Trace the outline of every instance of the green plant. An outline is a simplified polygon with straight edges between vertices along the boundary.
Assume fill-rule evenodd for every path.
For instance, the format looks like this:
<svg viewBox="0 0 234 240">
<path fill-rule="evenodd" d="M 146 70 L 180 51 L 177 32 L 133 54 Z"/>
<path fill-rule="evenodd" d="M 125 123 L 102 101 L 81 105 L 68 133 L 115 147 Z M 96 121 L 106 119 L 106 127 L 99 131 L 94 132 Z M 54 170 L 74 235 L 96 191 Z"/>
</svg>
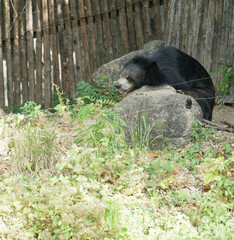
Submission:
<svg viewBox="0 0 234 240">
<path fill-rule="evenodd" d="M 224 96 L 226 96 L 230 90 L 230 86 L 233 85 L 234 85 L 234 69 L 232 65 L 232 63 L 228 62 L 226 63 L 222 63 L 222 72 L 224 73 L 224 77 L 223 80 L 220 85 L 220 89 L 224 94 Z"/>
<path fill-rule="evenodd" d="M 11 111 L 14 113 L 28 114 L 26 115 L 30 116 L 34 116 L 38 115 L 39 111 L 41 111 L 41 105 L 39 105 L 36 103 L 32 101 L 26 101 L 24 104 L 18 107 L 14 107 Z"/>
<path fill-rule="evenodd" d="M 211 184 L 216 188 L 214 189 L 218 189 L 218 192 L 227 199 L 227 200 L 232 201 L 234 198 L 233 192 L 234 184 L 232 177 L 231 168 L 233 166 L 234 160 L 234 152 L 232 152 L 231 156 L 228 157 L 230 158 L 224 159 L 224 157 L 212 158 L 207 158 L 205 162 L 203 162 L 199 168 L 203 169 L 202 172 L 205 168 L 204 184 L 206 185 Z"/>
<path fill-rule="evenodd" d="M 79 108 L 78 115 L 73 118 L 72 122 L 78 119 L 83 121 L 88 118 L 94 118 L 93 122 L 86 130 L 86 127 L 83 131 L 80 127 L 75 130 L 79 131 L 79 135 L 77 138 L 77 143 L 82 142 L 91 143 L 95 146 L 106 141 L 108 142 L 108 146 L 112 147 L 119 144 L 121 145 L 125 144 L 124 137 L 124 131 L 122 127 L 125 123 L 119 116 L 117 112 L 113 111 L 112 109 L 104 108 L 98 103 L 95 105 L 91 104 L 87 104 Z M 120 135 L 122 136 L 122 140 L 117 142 L 116 141 Z"/>
<path fill-rule="evenodd" d="M 231 90 L 231 86 L 233 86 L 234 84 L 234 69 L 231 62 L 223 62 L 222 64 L 221 62 L 221 67 L 217 73 L 211 74 L 212 75 L 222 74 L 223 72 L 224 76 L 223 79 L 218 87 L 218 92 L 221 92 L 225 97 Z"/>
<path fill-rule="evenodd" d="M 140 117 L 139 115 L 137 118 L 137 123 L 136 127 L 128 127 L 131 141 L 131 145 L 135 147 L 133 148 L 139 148 L 140 150 L 145 148 L 149 149 L 150 148 L 150 144 L 154 142 L 157 138 L 162 137 L 163 139 L 163 132 L 161 128 L 156 125 L 156 123 L 155 123 L 151 125 L 149 123 L 147 114 L 144 110 L 144 115 Z M 154 138 L 152 138 L 151 133 L 152 135 L 152 130 L 156 127 L 161 130 L 161 135 Z M 134 123 L 130 124 L 128 124 L 129 126 L 134 125 Z"/>
<path fill-rule="evenodd" d="M 204 140 L 208 140 L 212 135 L 215 131 L 212 127 L 203 128 L 202 125 L 203 124 L 199 121 L 194 121 L 193 124 L 192 131 L 191 135 L 193 139 L 195 142 L 199 142 Z"/>
<path fill-rule="evenodd" d="M 110 79 L 104 76 L 102 76 L 100 80 L 100 82 L 105 83 L 106 87 L 103 87 L 101 88 L 97 86 L 91 85 L 90 83 L 86 82 L 83 81 L 78 83 L 77 88 L 77 95 L 78 97 L 83 99 L 84 101 L 84 103 L 88 103 L 95 102 L 98 100 L 111 100 L 115 102 L 119 100 L 121 96 L 115 89 L 113 85 L 113 84 L 108 83 L 110 82 Z"/>
<path fill-rule="evenodd" d="M 170 203 L 177 207 L 183 205 L 190 197 L 187 191 L 182 189 L 177 191 L 172 191 L 167 194 L 167 197 Z"/>
<path fill-rule="evenodd" d="M 58 114 L 63 114 L 61 113 L 68 112 L 70 109 L 70 100 L 66 98 L 65 99 L 65 95 L 64 93 L 59 91 L 59 87 L 56 85 L 54 85 L 56 90 L 56 95 L 58 99 L 58 103 L 59 102 L 54 108 Z"/>
<path fill-rule="evenodd" d="M 30 173 L 39 172 L 41 169 L 50 168 L 56 163 L 56 159 L 55 154 L 56 150 L 55 141 L 56 137 L 56 133 L 54 129 L 50 129 L 46 127 L 42 129 L 38 127 L 34 127 L 29 123 L 25 124 L 27 125 L 21 127 L 14 135 L 9 142 L 10 154 L 13 160 L 14 170 L 19 173 L 29 172 Z"/>
<path fill-rule="evenodd" d="M 66 101 L 66 97 L 65 93 L 61 92 L 61 94 L 59 90 L 58 92 L 57 86 L 55 86 L 56 92 L 53 94 L 51 103 L 51 107 L 53 108 L 62 102 L 64 103 Z M 57 93 L 59 92 L 59 94 Z"/>
</svg>

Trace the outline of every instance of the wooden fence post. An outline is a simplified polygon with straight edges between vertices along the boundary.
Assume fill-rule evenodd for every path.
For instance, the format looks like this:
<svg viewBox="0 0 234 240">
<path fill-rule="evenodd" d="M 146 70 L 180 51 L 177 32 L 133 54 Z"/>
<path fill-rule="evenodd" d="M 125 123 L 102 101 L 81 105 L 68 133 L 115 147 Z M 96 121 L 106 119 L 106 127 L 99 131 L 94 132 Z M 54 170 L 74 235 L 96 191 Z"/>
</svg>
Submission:
<svg viewBox="0 0 234 240">
<path fill-rule="evenodd" d="M 96 42 L 94 29 L 94 25 L 92 9 L 91 2 L 92 1 L 88 0 L 86 1 L 87 19 L 87 26 L 88 32 L 89 46 L 90 58 L 90 62 L 91 72 L 94 72 L 97 68 L 97 59 L 96 46 Z"/>
<path fill-rule="evenodd" d="M 27 49 L 27 54 L 28 70 L 28 74 L 29 92 L 29 100 L 31 101 L 35 101 L 35 87 L 34 68 L 34 51 L 33 32 L 33 25 L 32 6 L 32 1 L 30 0 L 28 0 L 26 4 L 26 25 Z"/>
<path fill-rule="evenodd" d="M 150 20 L 149 11 L 149 1 L 142 1 L 142 19 L 144 28 L 145 42 L 143 43 L 146 43 L 152 40 L 152 36 Z"/>
<path fill-rule="evenodd" d="M 75 1 L 72 1 L 70 2 L 71 6 L 71 22 L 72 26 L 73 42 L 74 51 L 75 53 L 76 67 L 75 69 L 77 73 L 77 78 L 75 81 L 76 85 L 79 82 L 84 80 L 85 71 L 84 68 L 84 64 L 82 60 L 81 39 L 80 41 L 80 37 L 79 34 L 78 15 L 77 6 Z M 94 2 L 96 2 L 95 0 Z"/>
<path fill-rule="evenodd" d="M 63 15 L 62 4 L 62 0 L 56 0 L 57 6 L 57 22 L 58 34 L 58 38 L 59 50 L 61 67 L 60 72 L 62 84 L 61 84 L 63 92 L 68 96 L 68 87 L 66 84 L 66 80 L 65 82 L 66 76 L 66 72 L 63 66 L 65 56 L 64 55 L 65 48 L 64 45 L 64 37 L 65 31 L 64 33 Z"/>
<path fill-rule="evenodd" d="M 140 5 L 141 3 L 137 0 L 133 0 L 133 1 L 135 8 L 135 19 L 134 17 L 135 23 L 136 34 L 137 44 L 137 48 L 140 49 L 143 47 L 145 40 L 144 41 L 143 27 L 141 13 L 141 9 Z"/>
<path fill-rule="evenodd" d="M 127 20 L 127 24 L 129 43 L 129 51 L 131 51 L 136 50 L 137 46 L 136 45 L 135 28 L 134 21 L 133 7 L 133 3 L 132 0 L 126 0 L 126 10 Z"/>
<path fill-rule="evenodd" d="M 101 5 L 103 20 L 104 30 L 106 46 L 107 56 L 108 61 L 110 61 L 114 58 L 113 57 L 112 38 L 111 33 L 109 17 L 108 7 L 107 4 L 107 0 L 101 0 Z"/>
<path fill-rule="evenodd" d="M 111 32 L 113 43 L 113 57 L 114 59 L 120 56 L 121 54 L 121 41 L 119 28 L 118 23 L 118 19 L 116 7 L 116 0 L 110 0 L 110 13 L 111 19 L 110 17 Z"/>
<path fill-rule="evenodd" d="M 45 104 L 45 108 L 49 108 L 50 107 L 51 99 L 51 72 L 50 55 L 50 51 L 49 32 L 49 26 L 48 13 L 48 9 L 47 0 L 42 0 L 42 4 L 43 24 L 42 26 L 43 30 L 43 36 L 44 60 L 44 94 Z"/>
<path fill-rule="evenodd" d="M 4 5 L 3 12 L 3 17 L 4 23 L 3 21 L 5 32 L 5 44 L 6 58 L 7 76 L 7 86 L 8 102 L 8 106 L 12 106 L 13 104 L 13 79 L 12 66 L 11 41 L 11 31 L 10 12 L 10 1 L 3 1 L 3 7 Z"/>
<path fill-rule="evenodd" d="M 53 70 L 53 83 L 59 87 L 60 87 L 59 70 L 59 63 L 58 54 L 57 35 L 56 31 L 55 14 L 55 5 L 54 0 L 49 0 L 49 8 L 48 6 L 49 11 L 50 29 L 50 38 L 52 55 L 53 62 L 52 60 Z M 54 88 L 52 86 L 52 89 L 56 89 Z"/>
<path fill-rule="evenodd" d="M 76 93 L 75 84 L 74 68 L 73 55 L 72 33 L 71 28 L 71 23 L 69 7 L 69 0 L 63 0 L 64 24 L 66 30 L 66 34 L 64 36 L 64 44 L 65 42 L 64 48 L 65 46 L 64 58 L 65 62 L 64 63 L 66 67 L 66 77 L 65 81 L 67 82 L 68 86 L 68 93 L 69 91 L 68 97 L 74 97 L 75 93 Z"/>
<path fill-rule="evenodd" d="M 35 99 L 37 104 L 42 104 L 42 38 L 41 19 L 41 14 L 42 8 L 41 1 L 37 1 L 36 4 L 36 56 L 35 60 L 36 72 L 36 77 L 35 81 L 36 87 L 35 85 L 36 93 L 36 97 Z"/>
<path fill-rule="evenodd" d="M 205 46 L 204 48 L 206 53 L 204 57 L 204 65 L 207 67 L 205 68 L 211 69 L 212 65 L 213 53 L 214 33 L 214 31 L 215 17 L 214 19 L 216 7 L 215 1 L 211 1 L 211 0 L 209 1 L 208 12 L 206 28 L 206 37 Z"/>
<path fill-rule="evenodd" d="M 155 0 L 153 1 L 154 13 L 154 18 L 155 34 L 155 39 L 157 40 L 161 40 L 162 38 L 161 20 L 160 13 L 160 0 Z"/>
<path fill-rule="evenodd" d="M 5 97 L 4 84 L 3 67 L 3 44 L 2 39 L 3 41 L 2 36 L 2 24 L 0 24 L 0 107 L 4 107 L 5 105 Z M 0 19 L 2 19 L 2 2 L 0 2 Z"/>
<path fill-rule="evenodd" d="M 130 48 L 128 38 L 127 21 L 127 19 L 125 9 L 125 4 L 124 0 L 117 0 L 117 6 L 119 10 L 119 23 L 121 35 L 122 44 L 121 47 L 121 55 L 128 53 L 130 50 Z"/>
<path fill-rule="evenodd" d="M 20 10 L 19 26 L 19 30 L 20 38 L 19 36 L 20 55 L 20 75 L 22 86 L 22 97 L 23 103 L 24 103 L 29 100 L 29 92 L 28 79 L 27 60 L 27 54 L 26 35 L 26 4 L 25 0 L 21 0 L 20 3 Z"/>
<path fill-rule="evenodd" d="M 81 37 L 83 45 L 84 53 L 84 57 L 85 75 L 86 80 L 91 73 L 90 67 L 90 63 L 88 47 L 88 38 L 86 26 L 86 21 L 85 17 L 84 4 L 83 0 L 79 0 L 78 2 L 79 12 L 80 19 L 81 31 Z"/>
<path fill-rule="evenodd" d="M 99 1 L 93 1 L 93 5 L 95 20 L 96 31 L 97 37 L 97 46 L 98 62 L 98 66 L 100 66 L 104 64 L 105 62 L 105 53 L 104 46 L 103 31 L 102 26 L 101 13 L 100 8 Z"/>
<path fill-rule="evenodd" d="M 13 9 L 13 32 L 14 30 L 13 39 L 14 43 L 13 52 L 13 69 L 14 67 L 13 76 L 14 90 L 13 105 L 15 106 L 19 106 L 20 104 L 20 95 L 21 97 L 20 88 L 20 64 L 19 53 L 19 33 L 18 29 L 19 29 L 18 23 L 19 13 L 19 0 L 15 0 L 15 1 L 11 3 L 14 4 Z"/>
</svg>

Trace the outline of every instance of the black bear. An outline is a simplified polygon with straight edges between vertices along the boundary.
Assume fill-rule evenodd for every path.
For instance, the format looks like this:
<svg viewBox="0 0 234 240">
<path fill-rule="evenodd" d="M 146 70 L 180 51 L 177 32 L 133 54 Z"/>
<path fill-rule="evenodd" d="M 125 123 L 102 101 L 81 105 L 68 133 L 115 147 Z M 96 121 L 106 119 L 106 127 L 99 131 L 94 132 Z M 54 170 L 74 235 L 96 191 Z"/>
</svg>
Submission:
<svg viewBox="0 0 234 240">
<path fill-rule="evenodd" d="M 202 65 L 198 61 L 174 47 L 163 47 L 151 55 L 146 57 L 141 56 L 137 56 L 130 60 L 125 66 L 119 80 L 116 82 L 115 87 L 121 92 L 129 92 L 146 85 L 158 86 L 164 84 L 168 84 L 172 86 L 177 90 L 184 92 L 189 92 L 196 96 L 196 100 L 201 107 L 203 114 L 203 119 L 212 120 L 212 112 L 215 101 L 215 90 L 210 76 Z"/>
</svg>

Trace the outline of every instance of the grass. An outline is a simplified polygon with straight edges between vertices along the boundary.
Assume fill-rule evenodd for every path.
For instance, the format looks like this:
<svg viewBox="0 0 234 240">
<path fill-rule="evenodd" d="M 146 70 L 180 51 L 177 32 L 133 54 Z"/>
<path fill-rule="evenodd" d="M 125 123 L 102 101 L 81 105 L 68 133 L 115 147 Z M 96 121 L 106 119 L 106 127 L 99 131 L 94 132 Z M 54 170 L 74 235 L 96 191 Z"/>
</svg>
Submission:
<svg viewBox="0 0 234 240">
<path fill-rule="evenodd" d="M 28 122 L 25 126 L 23 126 L 14 133 L 14 137 L 10 140 L 9 144 L 10 148 L 10 155 L 13 160 L 14 158 L 14 168 L 15 172 L 20 173 L 26 173 L 24 172 L 33 173 L 37 173 L 44 169 L 49 169 L 53 167 L 57 161 L 56 156 L 56 152 L 57 148 L 55 143 L 56 133 L 54 128 L 50 129 L 46 126 L 41 127 L 33 126 Z"/>
<path fill-rule="evenodd" d="M 36 119 L 33 113 L 30 117 L 19 115 L 10 115 L 7 119 L 0 122 L 1 133 L 0 140 L 6 142 L 6 149 L 0 153 L 0 239 L 124 239 L 128 240 L 149 239 L 218 239 L 232 239 L 233 235 L 233 159 L 233 136 L 206 128 L 202 128 L 198 123 L 194 126 L 193 135 L 193 140 L 183 149 L 168 147 L 160 151 L 156 149 L 150 152 L 146 144 L 132 144 L 131 148 L 126 144 L 122 127 L 125 123 L 107 106 L 106 102 L 98 101 L 85 104 L 80 97 L 75 106 L 60 104 L 54 117 L 46 117 L 38 108 Z M 147 143 L 147 136 L 138 136 Z M 6 170 L 4 158 L 8 164 Z"/>
</svg>

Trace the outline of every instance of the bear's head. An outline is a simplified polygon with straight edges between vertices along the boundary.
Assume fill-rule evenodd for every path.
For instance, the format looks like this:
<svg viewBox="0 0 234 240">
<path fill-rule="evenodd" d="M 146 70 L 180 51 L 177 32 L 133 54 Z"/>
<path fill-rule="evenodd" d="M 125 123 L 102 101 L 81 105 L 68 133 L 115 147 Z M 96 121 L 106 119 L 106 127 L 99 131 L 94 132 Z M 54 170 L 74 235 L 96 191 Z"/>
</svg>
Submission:
<svg viewBox="0 0 234 240">
<path fill-rule="evenodd" d="M 145 85 L 151 85 L 149 79 L 149 75 L 152 71 L 152 68 L 155 72 L 157 66 L 156 61 L 152 62 L 146 57 L 139 56 L 135 57 L 125 64 L 124 69 L 120 76 L 120 78 L 115 84 L 116 89 L 121 93 L 127 93 L 139 88 Z"/>
</svg>

